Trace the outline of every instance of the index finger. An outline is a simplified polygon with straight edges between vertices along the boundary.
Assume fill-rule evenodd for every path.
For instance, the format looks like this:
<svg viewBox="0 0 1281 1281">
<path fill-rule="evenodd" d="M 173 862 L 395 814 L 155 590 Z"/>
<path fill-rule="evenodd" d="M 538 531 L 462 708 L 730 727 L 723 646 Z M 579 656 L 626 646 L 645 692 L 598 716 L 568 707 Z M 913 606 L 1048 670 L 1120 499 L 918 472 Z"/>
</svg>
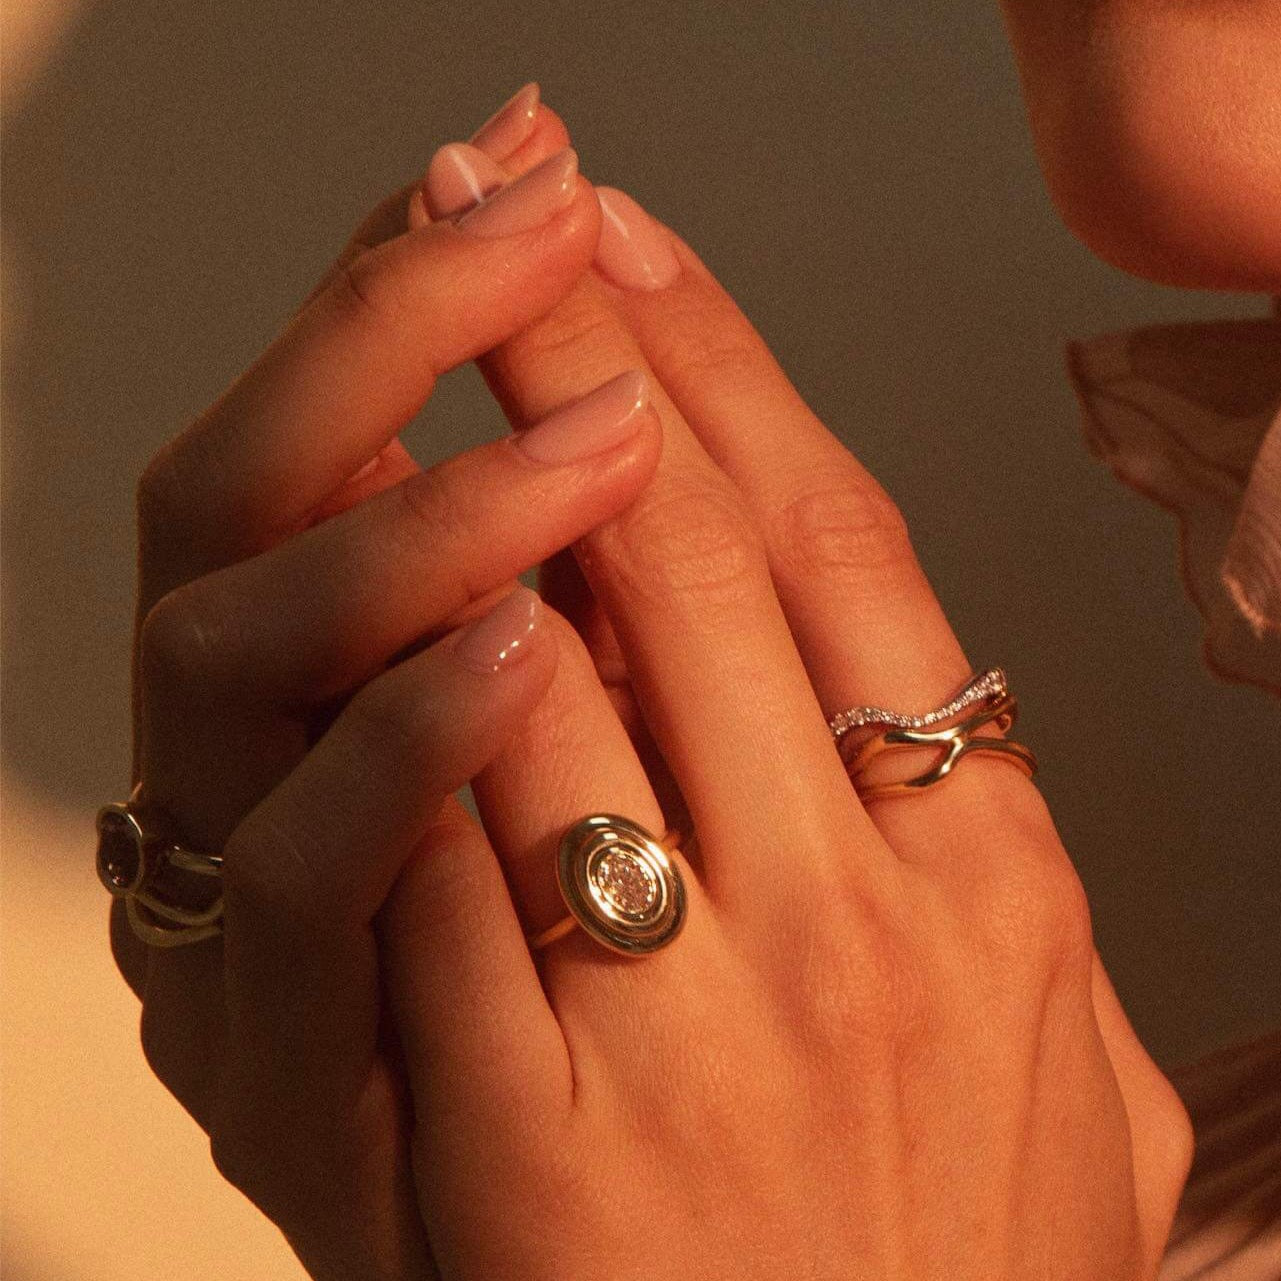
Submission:
<svg viewBox="0 0 1281 1281">
<path fill-rule="evenodd" d="M 138 490 L 144 603 L 193 578 L 255 554 L 295 531 L 334 490 L 382 450 L 422 407 L 440 374 L 497 345 L 554 306 L 590 263 L 599 232 L 600 209 L 589 186 L 577 176 L 576 156 L 567 148 L 486 203 L 475 218 L 414 229 L 352 258 L 292 321 L 261 357 L 194 425 L 159 452 Z"/>
</svg>

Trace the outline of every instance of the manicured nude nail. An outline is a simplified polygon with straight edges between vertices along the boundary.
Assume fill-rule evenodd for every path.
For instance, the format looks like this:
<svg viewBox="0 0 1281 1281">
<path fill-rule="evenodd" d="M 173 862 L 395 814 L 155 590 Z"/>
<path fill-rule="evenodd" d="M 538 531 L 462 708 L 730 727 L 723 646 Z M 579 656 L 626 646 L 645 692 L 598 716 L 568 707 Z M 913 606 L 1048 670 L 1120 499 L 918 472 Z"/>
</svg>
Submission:
<svg viewBox="0 0 1281 1281">
<path fill-rule="evenodd" d="M 519 584 L 516 589 L 497 603 L 488 613 L 463 629 L 453 651 L 456 658 L 467 667 L 478 672 L 493 673 L 512 665 L 528 652 L 528 644 L 541 620 L 541 601 L 537 593 Z"/>
<path fill-rule="evenodd" d="M 411 231 L 418 230 L 430 224 L 431 220 L 426 205 L 423 186 L 421 183 L 412 193 L 409 199 L 407 211 L 407 228 Z"/>
<path fill-rule="evenodd" d="M 523 87 L 476 131 L 470 140 L 473 145 L 483 150 L 494 160 L 503 161 L 527 140 L 533 131 L 540 95 L 539 84 L 532 82 Z"/>
<path fill-rule="evenodd" d="M 614 188 L 600 187 L 596 189 L 604 217 L 595 262 L 602 273 L 622 289 L 656 290 L 670 285 L 680 273 L 680 266 L 666 233 L 645 210 L 624 192 Z"/>
<path fill-rule="evenodd" d="M 454 218 L 481 203 L 509 181 L 509 176 L 485 153 L 468 144 L 453 143 L 440 147 L 430 161 L 423 188 L 426 206 L 433 219 Z"/>
<path fill-rule="evenodd" d="M 576 190 L 577 156 L 573 148 L 565 148 L 541 163 L 517 180 L 502 188 L 463 216 L 456 224 L 459 228 L 483 237 L 495 238 L 513 235 L 530 230 L 548 221 L 572 203 Z"/>
<path fill-rule="evenodd" d="M 635 435 L 640 425 L 640 414 L 649 402 L 648 381 L 642 370 L 629 370 L 597 388 L 581 399 L 559 410 L 515 438 L 517 447 L 535 461 L 548 465 L 567 465 L 609 450 Z"/>
</svg>

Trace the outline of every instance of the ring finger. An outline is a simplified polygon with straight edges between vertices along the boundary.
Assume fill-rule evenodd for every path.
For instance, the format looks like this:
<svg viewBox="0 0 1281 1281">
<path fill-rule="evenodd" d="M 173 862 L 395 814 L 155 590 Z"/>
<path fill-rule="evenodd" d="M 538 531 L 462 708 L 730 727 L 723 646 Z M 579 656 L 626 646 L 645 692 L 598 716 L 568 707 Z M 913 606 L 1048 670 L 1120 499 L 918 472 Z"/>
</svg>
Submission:
<svg viewBox="0 0 1281 1281">
<path fill-rule="evenodd" d="M 855 706 L 870 705 L 919 714 L 947 703 L 972 671 L 913 552 L 903 518 L 878 484 L 808 409 L 749 322 L 692 251 L 620 191 L 600 193 L 607 219 L 634 227 L 633 239 L 666 242 L 678 269 L 663 289 L 628 288 L 625 274 L 609 273 L 608 294 L 639 342 L 652 368 L 711 456 L 742 490 L 762 530 L 775 587 L 825 715 Z M 903 858 L 950 861 L 967 842 L 967 827 L 977 836 L 988 832 L 993 811 L 1009 817 L 1016 808 L 1036 824 L 1048 824 L 1039 794 L 1021 772 L 999 758 L 979 753 L 942 788 L 925 788 L 907 805 L 894 798 L 870 803 L 875 821 Z M 926 756 L 905 762 L 910 775 L 933 764 Z"/>
</svg>

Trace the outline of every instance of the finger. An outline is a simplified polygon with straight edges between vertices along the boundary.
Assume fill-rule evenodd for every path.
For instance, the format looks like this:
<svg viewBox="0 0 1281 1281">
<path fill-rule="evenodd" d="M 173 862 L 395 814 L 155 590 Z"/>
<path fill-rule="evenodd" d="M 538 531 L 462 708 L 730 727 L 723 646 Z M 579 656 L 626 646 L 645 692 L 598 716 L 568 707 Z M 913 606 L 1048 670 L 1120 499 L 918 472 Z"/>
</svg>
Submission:
<svg viewBox="0 0 1281 1281">
<path fill-rule="evenodd" d="M 539 589 L 544 599 L 573 625 L 583 639 L 612 702 L 669 813 L 685 811 L 676 785 L 643 721 L 626 668 L 626 661 L 608 617 L 591 591 L 572 552 L 566 551 L 549 560 L 540 568 Z M 481 130 L 470 143 L 501 167 L 488 175 L 484 186 L 491 188 L 521 174 L 570 143 L 570 135 L 560 116 L 540 102 L 518 148 L 509 152 L 510 137 L 494 146 Z"/>
<path fill-rule="evenodd" d="M 600 193 L 606 220 L 599 257 L 610 301 L 635 334 L 657 377 L 714 460 L 742 491 L 763 535 L 772 579 L 825 716 L 864 704 L 919 714 L 946 703 L 973 672 L 913 551 L 902 516 L 873 478 L 809 410 L 750 323 L 692 250 L 623 193 L 606 189 Z M 877 822 L 900 853 L 950 862 L 954 853 L 948 819 L 987 832 L 986 816 L 1013 809 L 1049 829 L 1039 795 L 1020 771 L 991 755 L 973 755 L 945 786 L 875 803 Z M 667 255 L 677 267 L 658 289 L 643 260 Z M 905 763 L 908 776 L 931 764 L 932 752 Z"/>
<path fill-rule="evenodd" d="M 504 947 L 500 877 L 479 880 L 456 842 L 438 849 L 433 832 L 459 830 L 455 791 L 477 772 L 535 706 L 553 676 L 557 650 L 541 626 L 542 608 L 535 594 L 522 586 L 486 616 L 377 678 L 362 689 L 298 767 L 242 821 L 227 844 L 224 863 L 227 1051 L 223 1096 L 228 1110 L 215 1121 L 215 1145 L 223 1164 L 255 1173 L 265 1198 L 276 1188 L 310 1188 L 309 1161 L 332 1169 L 350 1161 L 353 1187 L 369 1177 L 382 1185 L 401 1125 L 379 1063 L 380 968 L 375 918 L 405 868 L 431 859 L 441 899 L 429 904 L 433 928 L 448 929 L 448 887 L 472 880 L 466 906 L 495 921 L 472 935 L 452 994 L 470 1014 L 441 1032 L 477 1036 L 482 1020 L 493 1018 L 493 1037 L 512 1036 L 501 1058 L 513 1068 L 532 1061 L 529 1088 L 536 1088 L 563 1044 L 524 946 Z M 486 995 L 463 983 L 484 968 L 489 976 Z M 421 950 L 434 942 L 422 933 L 412 943 Z"/>
<path fill-rule="evenodd" d="M 143 588 L 149 602 L 178 584 L 261 550 L 301 525 L 321 502 L 383 448 L 422 406 L 440 373 L 481 353 L 523 327 L 562 297 L 589 258 L 598 229 L 598 209 L 569 152 L 532 172 L 470 218 L 406 233 L 354 259 L 208 413 L 156 456 L 139 490 Z"/>
<path fill-rule="evenodd" d="M 480 606 L 523 570 L 627 503 L 653 467 L 660 441 L 636 374 L 555 415 L 518 447 L 508 438 L 420 474 L 263 554 L 169 593 L 148 613 L 139 638 L 139 674 L 148 694 L 138 714 L 143 770 L 151 795 L 166 798 L 190 843 L 217 850 L 236 823 L 305 752 L 311 728 L 305 713 L 375 675 L 405 647 L 424 643 Z M 196 1110 L 209 1056 L 188 1053 L 218 1021 L 220 947 L 213 941 L 152 959 L 149 1009 L 144 1017 L 158 1074 Z"/>
<path fill-rule="evenodd" d="M 540 573 L 540 594 L 560 613 L 567 617 L 583 637 L 618 711 L 628 725 L 637 723 L 639 714 L 625 671 L 625 663 L 608 618 L 591 592 L 572 554 L 566 551 L 544 565 Z M 473 178 L 487 192 L 518 176 L 570 144 L 570 136 L 562 119 L 535 96 L 522 104 L 522 111 L 532 111 L 532 120 L 521 114 L 522 128 L 518 131 L 506 130 L 492 137 L 484 128 L 470 139 L 472 146 L 494 162 L 495 168 Z M 447 183 L 452 175 L 464 188 L 451 203 L 461 209 L 476 195 L 465 173 L 458 172 L 457 158 L 451 154 L 440 179 Z"/>
<path fill-rule="evenodd" d="M 405 647 L 431 637 L 469 606 L 627 506 L 647 481 L 657 461 L 661 440 L 642 374 L 631 370 L 555 413 L 522 437 L 497 440 L 437 465 L 248 561 L 230 566 L 164 597 L 144 620 L 140 645 L 146 685 L 159 695 L 160 723 L 146 728 L 158 758 L 192 750 L 193 717 L 174 716 L 176 707 L 217 703 L 291 711 L 316 706 L 368 680 Z M 165 728 L 181 721 L 181 742 L 169 742 Z"/>
<path fill-rule="evenodd" d="M 761 875 L 781 842 L 795 837 L 779 828 L 781 803 L 831 804 L 837 814 L 849 791 L 772 587 L 754 527 L 733 487 L 705 455 L 668 398 L 655 387 L 654 404 L 664 428 L 664 449 L 654 479 L 627 513 L 593 531 L 578 544 L 580 565 L 612 622 L 651 730 L 688 804 L 696 829 L 760 833 L 754 849 L 700 846 L 710 886 L 726 871 L 726 894 Z M 635 341 L 588 281 L 554 312 L 484 358 L 481 368 L 514 424 L 522 428 L 553 406 L 640 357 Z M 485 159 L 471 158 L 483 179 Z M 827 849 L 818 858 L 835 860 Z"/>
<path fill-rule="evenodd" d="M 383 199 L 355 230 L 342 250 L 298 308 L 295 315 L 302 311 L 318 295 L 328 288 L 357 257 L 404 233 L 408 202 L 417 186 L 417 182 L 409 182 Z"/>
<path fill-rule="evenodd" d="M 689 987 L 723 968 L 724 948 L 715 911 L 698 878 L 701 866 L 686 819 L 655 793 L 593 669 L 592 660 L 577 633 L 549 609 L 547 621 L 558 623 L 559 659 L 554 679 L 535 710 L 471 784 L 478 811 L 501 860 L 523 931 L 534 938 L 566 919 L 567 909 L 559 891 L 556 870 L 559 845 L 564 832 L 589 814 L 620 813 L 677 848 L 670 858 L 682 871 L 686 897 L 686 924 L 669 945 L 645 956 L 615 957 L 577 927 L 534 952 L 549 1000 L 562 1030 L 577 1080 L 583 1085 L 604 1060 L 612 1063 L 615 1075 L 652 1076 L 632 1052 L 638 1042 L 653 1046 L 674 1036 Z M 697 1036 L 697 1029 L 686 1026 L 687 1037 Z"/>
</svg>

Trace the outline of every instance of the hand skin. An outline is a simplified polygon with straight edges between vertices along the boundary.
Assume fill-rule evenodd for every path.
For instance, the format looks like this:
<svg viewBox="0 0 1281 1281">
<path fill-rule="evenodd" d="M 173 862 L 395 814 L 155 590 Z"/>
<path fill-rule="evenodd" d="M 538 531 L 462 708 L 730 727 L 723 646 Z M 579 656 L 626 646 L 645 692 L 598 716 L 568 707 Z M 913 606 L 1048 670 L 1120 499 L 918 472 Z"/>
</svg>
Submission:
<svg viewBox="0 0 1281 1281">
<path fill-rule="evenodd" d="M 213 406 L 155 457 L 138 485 L 140 574 L 135 655 L 135 778 L 144 780 L 143 803 L 166 810 L 190 846 L 224 851 L 225 937 L 167 951 L 143 947 L 113 903 L 112 946 L 123 975 L 142 1000 L 141 1043 L 153 1070 L 208 1133 L 217 1166 L 277 1223 L 313 1274 L 337 1279 L 434 1277 L 409 1163 L 410 1097 L 380 983 L 376 915 L 406 861 L 485 839 L 453 795 L 498 749 L 544 693 L 574 633 L 524 588 L 512 596 L 516 576 L 630 502 L 652 472 L 661 446 L 656 421 L 637 393 L 640 377 L 572 412 L 607 429 L 610 440 L 578 462 L 564 458 L 565 416 L 552 450 L 504 438 L 422 472 L 395 439 L 444 371 L 499 343 L 560 300 L 591 261 L 601 217 L 591 188 L 561 165 L 542 186 L 537 221 L 502 235 L 444 225 L 404 235 L 404 199 L 376 211 L 278 339 Z"/>
<path fill-rule="evenodd" d="M 150 468 L 142 488 L 141 775 L 193 842 L 227 851 L 227 945 L 144 956 L 113 917 L 120 966 L 144 996 L 144 1045 L 157 1072 L 210 1131 L 219 1168 L 277 1221 L 317 1278 L 669 1276 L 1132 1277 L 1152 1275 L 1190 1154 L 1185 1114 L 1129 1029 L 1093 950 L 1081 890 L 1036 793 L 1006 767 L 975 764 L 937 799 L 865 813 L 840 769 L 814 699 L 847 706 L 851 673 L 892 700 L 918 702 L 921 669 L 948 685 L 965 666 L 886 498 L 803 406 L 739 312 L 679 239 L 680 281 L 642 297 L 580 273 L 593 234 L 583 199 L 562 216 L 563 258 L 532 255 L 479 316 L 489 331 L 412 361 L 432 318 L 404 301 L 432 226 L 400 236 L 408 191 L 378 212 L 279 346 Z M 548 630 L 487 698 L 447 666 L 449 637 L 386 671 L 332 643 L 314 652 L 270 611 L 313 598 L 320 637 L 409 636 L 413 586 L 370 591 L 325 569 L 373 545 L 383 499 L 416 475 L 393 433 L 470 341 L 511 420 L 522 429 L 628 368 L 647 368 L 664 447 L 652 431 L 554 508 L 554 531 L 512 538 L 535 560 L 580 534 L 566 595 L 587 619 L 588 648 L 547 608 Z M 668 810 L 614 709 L 623 702 L 635 736 L 649 740 L 698 827 L 686 867 L 692 915 L 677 948 L 622 963 L 572 935 L 532 963 L 523 933 L 561 914 L 548 870 L 558 830 L 587 810 L 613 808 L 661 831 Z M 445 551 L 466 558 L 461 606 L 438 576 L 417 622 L 425 641 L 501 593 L 523 561 L 474 519 Z M 522 173 L 563 144 L 564 127 L 543 108 L 527 141 L 502 164 Z M 479 460 L 455 460 L 454 484 L 430 486 L 437 534 Z M 451 784 L 475 768 L 483 834 L 446 798 Z M 818 600 L 881 640 L 853 649 Z M 411 535 L 396 541 L 416 575 L 436 563 Z M 592 664 L 620 678 L 611 704 Z M 314 385 L 333 362 L 340 386 Z M 345 265 L 360 265 L 354 300 Z"/>
<path fill-rule="evenodd" d="M 1281 293 L 1281 85 L 1275 72 L 1281 43 L 1281 3 L 1276 0 L 1002 0 L 1019 65 L 1030 121 L 1050 193 L 1069 229 L 1103 259 L 1124 270 L 1168 285 Z"/>
<path fill-rule="evenodd" d="M 637 755 L 596 746 L 558 673 L 537 708 L 473 783 L 483 820 L 502 858 L 520 929 L 509 919 L 506 893 L 481 904 L 476 883 L 400 880 L 385 910 L 386 976 L 419 1111 L 413 1156 L 424 1217 L 440 1272 L 450 1278 L 672 1277 L 1143 1278 L 1154 1276 L 1192 1151 L 1186 1113 L 1133 1035 L 1093 948 L 1082 891 L 1037 793 L 1008 769 L 976 763 L 938 793 L 863 809 L 838 769 L 817 707 L 849 706 L 855 688 L 917 706 L 921 668 L 938 671 L 940 693 L 968 670 L 884 493 L 806 409 L 745 319 L 684 242 L 663 228 L 681 267 L 677 281 L 656 291 L 622 290 L 599 275 L 583 278 L 559 307 L 482 359 L 486 375 L 516 428 L 612 369 L 642 363 L 651 371 L 665 448 L 655 476 L 633 505 L 574 544 L 578 580 L 561 556 L 557 573 L 599 667 L 615 675 L 614 706 L 632 698 Z M 657 826 L 645 742 L 656 746 L 698 834 L 689 854 L 690 924 L 671 950 L 619 962 L 576 933 L 539 956 L 538 979 L 512 969 L 523 929 L 540 929 L 560 915 L 547 876 L 558 830 L 590 801 Z M 545 107 L 533 140 L 502 165 L 515 174 L 565 137 Z M 441 920 L 429 937 L 399 926 L 402 897 L 419 912 L 430 897 Z M 571 795 L 557 823 L 531 812 L 541 797 Z"/>
</svg>

